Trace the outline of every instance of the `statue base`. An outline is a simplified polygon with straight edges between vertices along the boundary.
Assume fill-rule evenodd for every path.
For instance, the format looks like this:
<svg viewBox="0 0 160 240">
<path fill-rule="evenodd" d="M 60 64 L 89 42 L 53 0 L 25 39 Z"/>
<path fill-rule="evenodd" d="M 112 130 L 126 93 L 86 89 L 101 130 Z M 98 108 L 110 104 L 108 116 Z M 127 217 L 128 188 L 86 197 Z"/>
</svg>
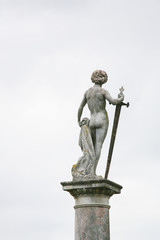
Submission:
<svg viewBox="0 0 160 240">
<path fill-rule="evenodd" d="M 105 179 L 98 180 L 88 180 L 80 181 L 62 182 L 63 190 L 68 192 L 74 197 L 75 201 L 75 240 L 80 240 L 84 239 L 89 240 L 110 240 L 109 216 L 109 208 L 110 210 L 109 201 L 110 197 L 115 194 L 120 194 L 122 188 L 123 187 L 109 180 Z"/>
</svg>

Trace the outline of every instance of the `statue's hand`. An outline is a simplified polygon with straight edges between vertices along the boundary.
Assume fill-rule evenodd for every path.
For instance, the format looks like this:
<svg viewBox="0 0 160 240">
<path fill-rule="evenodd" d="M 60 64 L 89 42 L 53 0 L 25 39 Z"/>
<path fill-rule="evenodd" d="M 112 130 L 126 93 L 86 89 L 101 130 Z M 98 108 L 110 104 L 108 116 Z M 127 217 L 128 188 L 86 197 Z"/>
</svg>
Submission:
<svg viewBox="0 0 160 240">
<path fill-rule="evenodd" d="M 122 87 L 119 89 L 120 91 L 119 95 L 118 93 L 118 98 L 122 98 L 121 99 L 122 102 L 124 98 L 124 93 L 123 95 L 124 88 Z"/>
<path fill-rule="evenodd" d="M 83 118 L 82 121 L 78 121 L 79 126 L 82 127 L 84 125 L 90 126 L 89 125 L 89 119 L 87 118 Z"/>
</svg>

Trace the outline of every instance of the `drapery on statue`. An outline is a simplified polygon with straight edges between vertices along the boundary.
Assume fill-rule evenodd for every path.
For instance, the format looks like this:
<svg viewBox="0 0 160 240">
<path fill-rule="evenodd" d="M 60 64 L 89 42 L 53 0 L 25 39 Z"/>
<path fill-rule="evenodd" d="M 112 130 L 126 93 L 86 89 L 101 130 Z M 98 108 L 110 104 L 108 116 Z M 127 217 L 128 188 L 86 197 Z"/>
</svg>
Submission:
<svg viewBox="0 0 160 240">
<path fill-rule="evenodd" d="M 92 73 L 91 79 L 94 84 L 94 86 L 88 89 L 85 93 L 79 108 L 78 111 L 78 123 L 81 128 L 79 144 L 83 152 L 83 156 L 78 160 L 77 164 L 72 166 L 72 172 L 73 180 L 87 179 L 98 178 L 96 175 L 96 169 L 100 156 L 103 143 L 107 133 L 109 123 L 108 116 L 106 109 L 105 110 L 106 104 L 106 100 L 108 100 L 110 104 L 116 105 L 122 102 L 124 98 L 123 92 L 123 88 L 121 88 L 117 99 L 112 98 L 108 91 L 102 88 L 102 84 L 106 83 L 108 79 L 106 72 L 101 70 L 97 70 Z M 83 109 L 86 104 L 87 104 L 90 111 L 90 120 L 85 118 L 81 120 Z"/>
</svg>

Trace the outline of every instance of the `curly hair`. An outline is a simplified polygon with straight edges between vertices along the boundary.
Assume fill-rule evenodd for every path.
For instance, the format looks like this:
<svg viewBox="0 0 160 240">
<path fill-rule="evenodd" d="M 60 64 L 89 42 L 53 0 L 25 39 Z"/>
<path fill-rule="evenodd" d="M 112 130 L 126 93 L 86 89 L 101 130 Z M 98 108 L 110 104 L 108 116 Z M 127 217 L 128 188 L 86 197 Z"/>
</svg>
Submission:
<svg viewBox="0 0 160 240">
<path fill-rule="evenodd" d="M 97 70 L 93 72 L 91 78 L 92 82 L 94 83 L 103 84 L 107 82 L 108 78 L 108 76 L 106 72 L 101 70 Z"/>
</svg>

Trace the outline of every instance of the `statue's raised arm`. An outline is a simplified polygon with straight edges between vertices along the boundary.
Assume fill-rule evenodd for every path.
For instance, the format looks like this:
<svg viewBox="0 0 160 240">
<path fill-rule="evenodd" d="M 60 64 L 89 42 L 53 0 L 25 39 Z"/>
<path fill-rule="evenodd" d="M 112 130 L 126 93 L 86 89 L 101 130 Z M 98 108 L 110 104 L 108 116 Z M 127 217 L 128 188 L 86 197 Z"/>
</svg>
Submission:
<svg viewBox="0 0 160 240">
<path fill-rule="evenodd" d="M 96 173 L 96 169 L 100 156 L 103 143 L 107 133 L 109 123 L 108 116 L 106 109 L 106 99 L 110 103 L 114 105 L 118 104 L 122 102 L 124 98 L 122 87 L 119 94 L 118 93 L 118 98 L 112 98 L 108 91 L 102 88 L 102 85 L 108 81 L 108 77 L 105 71 L 97 70 L 92 73 L 91 79 L 94 85 L 86 91 L 83 98 L 78 111 L 78 121 L 80 128 L 81 126 L 80 139 L 79 143 L 84 155 L 79 159 L 77 164 L 73 166 L 72 171 L 73 180 L 80 179 L 93 179 L 97 178 Z M 90 113 L 90 119 L 86 119 L 81 120 L 83 109 L 87 103 Z"/>
<path fill-rule="evenodd" d="M 106 100 L 107 99 L 108 100 L 110 104 L 116 105 L 120 103 L 124 100 L 124 96 L 123 91 L 124 90 L 123 87 L 120 89 L 120 93 L 118 94 L 118 98 L 114 98 L 116 99 L 112 98 L 112 97 L 108 91 L 104 89 L 102 89 L 103 93 L 103 94 Z"/>
</svg>

